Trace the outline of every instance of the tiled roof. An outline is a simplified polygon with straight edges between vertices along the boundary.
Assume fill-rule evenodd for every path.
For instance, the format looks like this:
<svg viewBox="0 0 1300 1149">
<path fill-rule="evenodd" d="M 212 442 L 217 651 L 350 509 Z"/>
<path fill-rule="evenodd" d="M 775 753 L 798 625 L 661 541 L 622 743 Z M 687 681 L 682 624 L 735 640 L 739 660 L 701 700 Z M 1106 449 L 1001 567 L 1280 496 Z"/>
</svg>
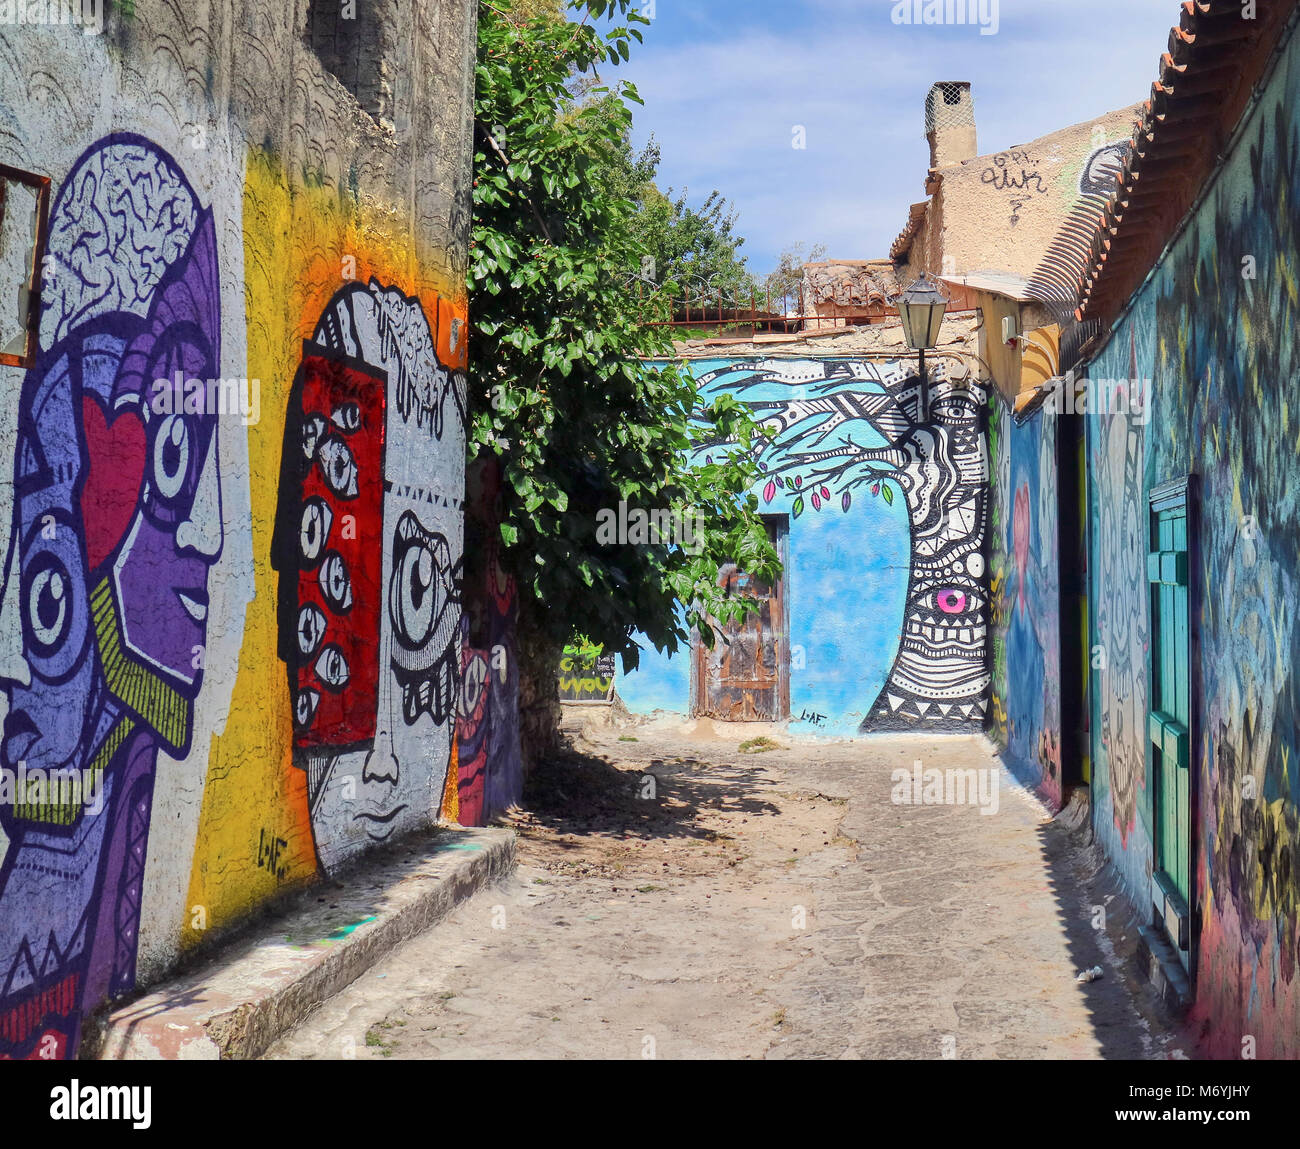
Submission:
<svg viewBox="0 0 1300 1149">
<path fill-rule="evenodd" d="M 908 221 L 903 230 L 894 242 L 890 250 L 890 258 L 896 262 L 902 261 L 910 249 L 912 242 L 923 223 L 926 217 L 929 200 L 911 205 Z"/>
<path fill-rule="evenodd" d="M 805 304 L 816 306 L 828 305 L 864 309 L 889 307 L 900 293 L 892 262 L 887 260 L 831 260 L 806 264 L 802 267 L 805 286 Z"/>
<path fill-rule="evenodd" d="M 743 358 L 749 356 L 809 358 L 840 356 L 884 357 L 914 361 L 917 353 L 907 347 L 901 323 L 895 320 L 869 326 L 832 329 L 819 333 L 808 331 L 782 336 L 761 336 L 756 340 L 730 339 L 706 339 L 674 342 L 675 357 L 683 359 L 713 359 L 721 356 Z M 927 351 L 927 358 L 947 352 L 973 353 L 977 348 L 982 320 L 972 311 L 955 313 L 950 311 L 944 316 L 939 340 L 934 352 Z"/>
<path fill-rule="evenodd" d="M 1109 321 L 1118 313 L 1155 264 L 1219 162 L 1227 142 L 1265 68 L 1280 31 L 1300 0 L 1257 0 L 1254 19 L 1246 18 L 1243 0 L 1183 0 L 1178 24 L 1173 27 L 1143 114 L 1136 127 L 1129 154 L 1084 248 L 1084 269 L 1079 283 L 1077 319 Z"/>
</svg>

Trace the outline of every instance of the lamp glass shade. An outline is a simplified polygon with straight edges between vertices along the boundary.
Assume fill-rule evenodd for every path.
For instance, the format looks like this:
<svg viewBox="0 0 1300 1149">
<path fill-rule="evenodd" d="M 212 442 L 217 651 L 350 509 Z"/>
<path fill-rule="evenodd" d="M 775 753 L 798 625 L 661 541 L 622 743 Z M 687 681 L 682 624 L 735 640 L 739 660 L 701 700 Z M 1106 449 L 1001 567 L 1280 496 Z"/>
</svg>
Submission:
<svg viewBox="0 0 1300 1149">
<path fill-rule="evenodd" d="M 898 308 L 907 345 L 912 351 L 933 348 L 937 344 L 948 301 L 933 281 L 923 274 L 899 299 Z"/>
</svg>

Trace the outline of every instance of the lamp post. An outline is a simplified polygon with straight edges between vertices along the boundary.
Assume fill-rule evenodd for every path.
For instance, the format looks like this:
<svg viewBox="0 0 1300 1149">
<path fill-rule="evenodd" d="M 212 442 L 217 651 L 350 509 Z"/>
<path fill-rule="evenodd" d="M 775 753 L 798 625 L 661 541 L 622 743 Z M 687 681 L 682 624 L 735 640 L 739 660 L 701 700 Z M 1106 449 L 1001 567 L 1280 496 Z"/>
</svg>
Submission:
<svg viewBox="0 0 1300 1149">
<path fill-rule="evenodd" d="M 925 272 L 903 293 L 897 305 L 907 345 L 911 349 L 919 351 L 920 391 L 920 421 L 928 421 L 928 385 L 925 366 L 925 349 L 936 347 L 948 301 L 937 285 Z"/>
</svg>

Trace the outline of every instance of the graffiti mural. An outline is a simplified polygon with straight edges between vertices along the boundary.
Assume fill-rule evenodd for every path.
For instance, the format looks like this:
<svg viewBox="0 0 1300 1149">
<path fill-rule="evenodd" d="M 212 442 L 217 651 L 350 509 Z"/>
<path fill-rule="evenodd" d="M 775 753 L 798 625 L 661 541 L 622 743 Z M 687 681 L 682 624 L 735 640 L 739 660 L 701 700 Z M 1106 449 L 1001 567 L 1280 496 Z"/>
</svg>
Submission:
<svg viewBox="0 0 1300 1149">
<path fill-rule="evenodd" d="M 776 435 L 757 446 L 762 510 L 786 510 L 793 519 L 848 515 L 862 501 L 895 505 L 905 514 L 909 542 L 906 589 L 892 643 L 890 670 L 871 698 L 862 700 L 861 731 L 931 729 L 983 724 L 990 679 L 986 656 L 988 594 L 984 554 L 988 465 L 985 437 L 985 391 L 976 381 L 949 381 L 941 365 L 930 373 L 928 420 L 919 418 L 920 382 L 907 363 L 826 360 L 736 362 L 699 377 L 702 398 L 729 392 L 747 404 Z M 798 528 L 791 526 L 793 556 Z"/>
<path fill-rule="evenodd" d="M 1024 425 L 1014 424 L 1008 404 L 996 397 L 991 408 L 991 432 L 995 461 L 994 528 L 992 534 L 991 616 L 994 657 L 990 733 L 1003 750 L 1007 760 L 1052 806 L 1059 806 L 1062 797 L 1060 746 L 1060 620 L 1057 548 L 1056 414 L 1046 406 Z"/>
<path fill-rule="evenodd" d="M 487 581 L 480 594 L 468 601 L 463 619 L 461 697 L 457 714 L 458 766 L 456 821 L 463 825 L 485 825 L 492 817 L 520 801 L 523 777 L 518 734 L 518 671 L 515 663 L 514 624 L 516 605 L 514 580 L 503 572 L 495 552 L 487 556 Z"/>
<path fill-rule="evenodd" d="M 1084 261 L 1078 240 L 1078 236 L 1090 234 L 1098 214 L 1115 185 L 1115 178 L 1127 158 L 1132 145 L 1130 138 L 1125 137 L 1096 148 L 1084 161 L 1079 172 L 1076 200 L 1037 264 L 1027 282 L 1026 295 L 1045 304 L 1059 323 L 1071 324 L 1078 299 L 1077 288 L 1084 270 Z"/>
<path fill-rule="evenodd" d="M 223 548 L 217 417 L 197 397 L 175 411 L 155 402 L 154 380 L 215 379 L 220 361 L 220 313 L 214 220 L 171 156 L 142 137 L 120 133 L 97 142 L 71 167 L 51 211 L 50 250 L 60 268 L 42 301 L 39 357 L 22 382 L 14 473 L 14 513 L 3 595 L 4 687 L 8 703 L 0 765 L 15 794 L 0 809 L 7 844 L 0 867 L 0 1057 L 70 1057 L 78 1046 L 82 1005 L 133 989 L 155 770 L 159 753 L 183 759 L 190 748 L 195 703 L 203 685 L 209 574 Z"/>
<path fill-rule="evenodd" d="M 286 416 L 272 565 L 279 573 L 279 647 L 294 711 L 294 763 L 306 772 L 313 833 L 319 862 L 327 871 L 359 849 L 438 814 L 450 759 L 461 683 L 461 566 L 459 520 L 462 496 L 431 468 L 415 483 L 401 481 L 392 460 L 409 436 L 431 437 L 463 458 L 464 379 L 439 362 L 433 335 L 419 301 L 373 282 L 347 285 L 330 301 L 305 347 Z"/>
<path fill-rule="evenodd" d="M 1100 749 L 1106 761 L 1105 783 L 1111 795 L 1112 817 L 1122 843 L 1126 842 L 1139 812 L 1139 791 L 1146 787 L 1146 707 L 1149 591 L 1144 569 L 1134 567 L 1147 550 L 1143 441 L 1143 423 L 1127 412 L 1097 414 L 1091 469 L 1095 492 L 1093 529 L 1096 547 L 1098 585 L 1107 589 L 1095 597 L 1096 628 L 1104 649 L 1094 674 L 1099 713 Z M 1150 371 L 1139 360 L 1136 333 L 1129 331 L 1125 369 L 1112 377 L 1132 379 L 1150 378 Z"/>
<path fill-rule="evenodd" d="M 0 274 L 12 323 L 0 341 L 24 355 L 0 355 L 0 986 L 0 1059 L 95 1057 L 102 1019 L 289 893 L 307 888 L 354 851 L 436 820 L 448 779 L 456 783 L 454 727 L 460 694 L 468 221 L 471 195 L 472 8 L 436 0 L 427 14 L 438 35 L 397 38 L 389 64 L 422 80 L 393 114 L 410 128 L 388 138 L 305 42 L 295 14 L 238 4 L 222 20 L 197 22 L 185 5 L 107 5 L 98 37 L 64 23 L 2 40 L 0 166 L 12 176 L 0 193 Z"/>
<path fill-rule="evenodd" d="M 563 651 L 559 671 L 559 693 L 561 701 L 607 701 L 612 697 L 616 670 L 616 660 L 614 655 L 603 655 L 571 645 Z"/>
<path fill-rule="evenodd" d="M 1090 418 L 1095 641 L 1110 657 L 1093 729 L 1094 763 L 1104 762 L 1119 829 L 1108 849 L 1140 897 L 1150 877 L 1150 796 L 1144 777 L 1146 649 L 1150 641 L 1144 570 L 1149 490 L 1164 482 L 1196 474 L 1201 498 L 1189 511 L 1199 535 L 1199 553 L 1194 555 L 1192 711 L 1200 732 L 1192 747 L 1192 931 L 1197 944 L 1194 1024 L 1209 1057 L 1241 1057 L 1246 1037 L 1260 1059 L 1300 1056 L 1300 772 L 1296 767 L 1300 736 L 1300 632 L 1294 603 L 1300 588 L 1300 459 L 1295 412 L 1300 404 L 1300 282 L 1294 257 L 1300 241 L 1294 191 L 1300 184 L 1300 47 L 1293 36 L 1206 195 L 1088 370 L 1095 379 L 1151 378 L 1150 416 L 1144 427 L 1121 415 Z"/>
<path fill-rule="evenodd" d="M 338 358 L 306 351 L 286 416 L 286 442 L 299 448 L 283 452 L 275 558 L 281 573 L 281 655 L 288 669 L 295 728 L 294 745 L 312 771 L 312 748 L 367 749 L 373 744 L 379 671 L 377 662 L 381 589 L 381 548 L 363 545 L 382 531 L 385 379 Z"/>
<path fill-rule="evenodd" d="M 1100 147 L 1089 156 L 1082 169 L 1079 180 L 1079 191 L 1082 196 L 1108 196 L 1114 189 L 1116 176 L 1123 167 L 1132 146 L 1130 139 L 1123 139 Z"/>
<path fill-rule="evenodd" d="M 1010 549 L 1007 542 L 1007 525 L 1011 506 L 1010 457 L 1012 419 L 1010 406 L 995 390 L 991 390 L 988 429 L 992 497 L 990 501 L 990 561 L 989 565 L 991 678 L 988 729 L 991 738 L 1003 750 L 1008 744 L 1009 728 L 1006 706 L 1008 701 L 1009 681 L 1006 653 L 1006 633 L 1009 608 L 1007 588 Z"/>
<path fill-rule="evenodd" d="M 461 655 L 461 690 L 457 721 L 458 775 L 456 821 L 464 825 L 480 825 L 521 800 L 523 776 L 518 717 L 519 679 L 515 633 L 517 590 L 515 580 L 501 567 L 499 535 L 500 479 L 499 465 L 491 458 L 474 461 L 467 472 L 466 566 Z"/>
</svg>

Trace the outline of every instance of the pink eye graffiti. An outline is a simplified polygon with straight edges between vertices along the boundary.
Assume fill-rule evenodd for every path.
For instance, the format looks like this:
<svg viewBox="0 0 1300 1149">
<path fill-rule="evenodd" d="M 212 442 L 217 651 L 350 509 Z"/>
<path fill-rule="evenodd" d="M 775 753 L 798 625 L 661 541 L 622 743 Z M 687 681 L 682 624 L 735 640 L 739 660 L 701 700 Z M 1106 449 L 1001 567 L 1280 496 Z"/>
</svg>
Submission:
<svg viewBox="0 0 1300 1149">
<path fill-rule="evenodd" d="M 959 590 L 950 588 L 939 591 L 936 596 L 937 604 L 940 610 L 947 614 L 953 615 L 962 613 L 966 610 L 968 602 L 967 595 Z"/>
</svg>

